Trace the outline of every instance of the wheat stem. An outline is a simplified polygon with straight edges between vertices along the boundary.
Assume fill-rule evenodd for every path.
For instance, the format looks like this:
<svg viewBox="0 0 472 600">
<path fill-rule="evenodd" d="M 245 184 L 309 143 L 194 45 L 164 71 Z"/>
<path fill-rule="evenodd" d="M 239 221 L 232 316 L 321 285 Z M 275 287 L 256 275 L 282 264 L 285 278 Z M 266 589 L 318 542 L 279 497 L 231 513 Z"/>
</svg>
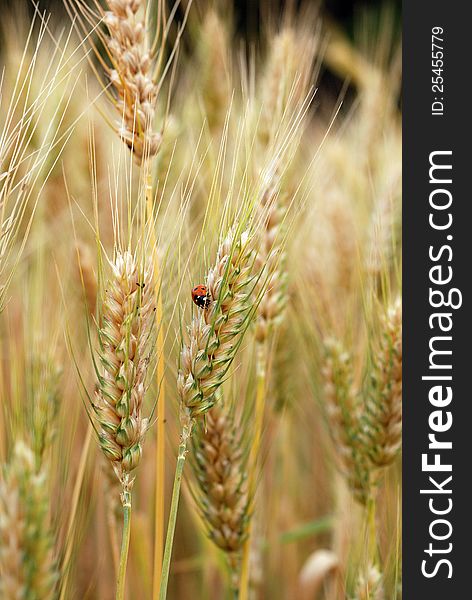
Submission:
<svg viewBox="0 0 472 600">
<path fill-rule="evenodd" d="M 377 545 L 376 522 L 376 507 L 375 494 L 371 494 L 367 502 L 367 545 L 369 562 L 372 564 L 377 564 Z"/>
<path fill-rule="evenodd" d="M 122 540 L 117 585 L 116 600 L 124 600 L 125 596 L 126 571 L 128 555 L 130 536 L 131 512 L 131 493 L 129 489 L 124 488 L 122 496 L 123 508 L 123 525 Z"/>
<path fill-rule="evenodd" d="M 112 511 L 108 507 L 107 514 L 107 522 L 110 539 L 110 543 L 112 554 L 113 564 L 115 575 L 117 577 L 119 570 L 119 555 L 117 534 L 116 527 L 117 524 L 115 516 Z"/>
<path fill-rule="evenodd" d="M 248 496 L 252 502 L 254 497 L 257 479 L 257 459 L 259 454 L 261 442 L 264 416 L 265 402 L 266 372 L 267 344 L 258 342 L 257 347 L 256 369 L 257 383 L 254 436 L 249 455 L 249 471 Z M 248 529 L 248 535 L 243 548 L 243 553 L 241 569 L 240 589 L 239 600 L 247 600 L 249 586 L 250 554 L 253 529 L 253 521 L 251 517 Z"/>
<path fill-rule="evenodd" d="M 156 378 L 158 394 L 157 415 L 156 464 L 155 518 L 154 555 L 153 578 L 153 599 L 157 600 L 160 585 L 163 553 L 164 527 L 165 470 L 165 393 L 164 370 L 164 338 L 162 326 L 162 319 L 163 311 L 160 290 L 160 268 L 157 250 L 157 243 L 155 238 L 153 214 L 152 187 L 149 173 L 146 188 L 146 208 L 150 225 L 150 242 L 153 249 L 152 257 L 155 280 L 156 328 L 157 361 Z"/>
<path fill-rule="evenodd" d="M 85 470 L 88 457 L 91 440 L 92 440 L 93 428 L 91 423 L 89 423 L 82 449 L 78 471 L 75 482 L 74 487 L 71 504 L 71 510 L 68 523 L 66 548 L 62 565 L 61 586 L 59 600 L 65 600 L 67 591 L 68 581 L 70 570 L 70 562 L 72 557 L 74 542 L 74 537 L 73 533 L 74 525 L 79 503 L 80 495 L 85 474 Z"/>
<path fill-rule="evenodd" d="M 190 437 L 192 424 L 183 427 L 181 441 L 179 448 L 174 480 L 169 518 L 166 539 L 162 568 L 161 580 L 159 596 L 159 600 L 165 600 L 167 595 L 167 590 L 169 575 L 173 541 L 175 531 L 183 470 L 185 462 L 187 450 L 187 444 Z"/>
</svg>

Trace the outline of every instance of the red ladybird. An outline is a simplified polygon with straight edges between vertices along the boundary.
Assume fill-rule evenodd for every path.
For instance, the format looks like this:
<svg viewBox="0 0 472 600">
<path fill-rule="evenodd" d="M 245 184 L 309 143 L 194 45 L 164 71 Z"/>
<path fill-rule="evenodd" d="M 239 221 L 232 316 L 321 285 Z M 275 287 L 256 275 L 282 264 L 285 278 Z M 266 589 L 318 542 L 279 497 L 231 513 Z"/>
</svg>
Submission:
<svg viewBox="0 0 472 600">
<path fill-rule="evenodd" d="M 200 308 L 205 309 L 209 307 L 211 300 L 210 295 L 207 289 L 204 285 L 198 285 L 193 288 L 191 293 L 193 302 Z"/>
</svg>

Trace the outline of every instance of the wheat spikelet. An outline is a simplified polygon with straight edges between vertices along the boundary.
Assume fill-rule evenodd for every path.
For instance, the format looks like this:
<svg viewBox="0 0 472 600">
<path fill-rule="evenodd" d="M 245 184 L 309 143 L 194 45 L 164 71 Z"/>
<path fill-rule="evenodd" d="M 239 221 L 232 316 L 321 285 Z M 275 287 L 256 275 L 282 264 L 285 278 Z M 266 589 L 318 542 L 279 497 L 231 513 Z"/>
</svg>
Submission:
<svg viewBox="0 0 472 600">
<path fill-rule="evenodd" d="M 105 40 L 112 62 L 112 68 L 108 69 L 109 79 L 116 92 L 116 107 L 121 119 L 119 129 L 120 136 L 132 151 L 139 165 L 145 156 L 153 157 L 158 152 L 161 141 L 161 134 L 153 132 L 153 127 L 158 91 L 158 87 L 153 80 L 153 61 L 145 33 L 144 13 L 147 3 L 143 0 L 107 0 L 108 11 L 103 12 L 103 20 L 107 27 L 109 34 Z"/>
<path fill-rule="evenodd" d="M 241 442 L 241 433 L 237 431 L 234 417 L 227 408 L 216 405 L 206 415 L 205 426 L 198 430 L 193 439 L 194 453 L 193 465 L 198 487 L 197 496 L 198 504 L 208 535 L 218 547 L 227 554 L 233 577 L 237 577 L 240 551 L 247 535 L 249 502 L 247 493 L 245 460 Z"/>
<path fill-rule="evenodd" d="M 397 300 L 382 320 L 382 328 L 377 350 L 374 357 L 370 391 L 367 395 L 364 428 L 365 443 L 369 457 L 373 464 L 379 467 L 387 466 L 393 462 L 399 451 L 401 445 L 402 429 L 402 310 L 401 301 Z"/>
<path fill-rule="evenodd" d="M 384 600 L 385 598 L 382 580 L 382 576 L 378 568 L 371 564 L 367 569 L 365 574 L 360 575 L 356 584 L 356 591 L 354 600 Z"/>
<path fill-rule="evenodd" d="M 148 419 L 142 416 L 142 407 L 145 391 L 145 380 L 149 359 L 148 353 L 152 321 L 154 317 L 154 298 L 152 284 L 152 268 L 148 265 L 143 269 L 129 251 L 118 253 L 112 265 L 112 277 L 108 282 L 101 312 L 101 325 L 98 333 L 101 346 L 100 353 L 100 361 L 103 367 L 103 372 L 99 379 L 93 407 L 99 431 L 99 443 L 105 455 L 111 462 L 116 473 L 122 484 L 132 484 L 128 474 L 138 465 L 142 451 L 143 438 L 148 428 Z"/>
<path fill-rule="evenodd" d="M 54 558 L 53 539 L 50 525 L 49 508 L 50 493 L 45 469 L 36 470 L 34 453 L 20 440 L 15 446 L 13 457 L 0 478 L 0 597 L 5 600 L 39 598 L 46 600 L 54 598 L 57 580 L 57 572 Z"/>
<path fill-rule="evenodd" d="M 351 358 L 338 341 L 331 339 L 326 341 L 324 364 L 322 370 L 325 406 L 330 426 L 330 431 L 336 450 L 340 469 L 344 475 L 354 496 L 360 503 L 365 504 L 368 498 L 370 487 L 370 471 L 361 441 L 358 409 L 353 388 Z"/>
<path fill-rule="evenodd" d="M 189 426 L 194 419 L 208 411 L 215 403 L 216 399 L 215 395 L 235 355 L 239 343 L 247 325 L 252 305 L 251 296 L 253 287 L 252 281 L 253 253 L 249 245 L 249 239 L 247 231 L 239 235 L 234 227 L 220 245 L 215 264 L 208 272 L 206 284 L 209 295 L 209 306 L 194 317 L 188 330 L 188 340 L 182 347 L 180 358 L 180 367 L 177 380 L 177 387 L 181 405 L 181 417 L 184 425 Z"/>
<path fill-rule="evenodd" d="M 285 197 L 280 192 L 277 176 L 261 194 L 260 202 L 256 208 L 260 221 L 260 234 L 258 240 L 258 246 L 255 261 L 255 270 L 261 274 L 257 281 L 255 288 L 255 295 L 259 300 L 256 319 L 256 340 L 262 344 L 267 338 L 270 328 L 281 320 L 287 300 L 287 275 L 284 268 L 285 262 L 285 253 L 282 247 L 282 229 L 286 212 Z"/>
</svg>

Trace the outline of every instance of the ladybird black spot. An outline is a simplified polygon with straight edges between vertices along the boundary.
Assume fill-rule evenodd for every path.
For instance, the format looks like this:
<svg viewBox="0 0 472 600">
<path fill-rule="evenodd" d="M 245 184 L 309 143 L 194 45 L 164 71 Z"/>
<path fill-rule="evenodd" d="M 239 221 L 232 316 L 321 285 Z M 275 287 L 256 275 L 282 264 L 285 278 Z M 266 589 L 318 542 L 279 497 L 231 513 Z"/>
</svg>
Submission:
<svg viewBox="0 0 472 600">
<path fill-rule="evenodd" d="M 211 299 L 210 299 L 209 295 L 195 295 L 194 298 L 194 303 L 200 308 L 204 309 L 209 307 Z"/>
</svg>

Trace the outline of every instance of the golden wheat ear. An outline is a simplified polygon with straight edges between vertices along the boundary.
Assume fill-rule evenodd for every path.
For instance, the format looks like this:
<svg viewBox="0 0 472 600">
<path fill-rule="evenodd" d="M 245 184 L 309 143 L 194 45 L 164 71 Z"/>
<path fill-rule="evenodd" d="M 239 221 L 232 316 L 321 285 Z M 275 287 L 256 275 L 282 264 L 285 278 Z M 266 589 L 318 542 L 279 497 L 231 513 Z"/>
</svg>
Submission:
<svg viewBox="0 0 472 600">
<path fill-rule="evenodd" d="M 285 250 L 283 246 L 284 224 L 287 209 L 286 194 L 280 191 L 279 177 L 275 176 L 273 182 L 261 193 L 261 199 L 256 208 L 257 219 L 260 224 L 259 231 L 258 247 L 255 262 L 255 270 L 261 274 L 255 287 L 255 295 L 258 302 L 256 314 L 256 341 L 262 344 L 267 341 L 270 330 L 282 320 L 287 300 L 287 274 L 285 268 L 286 257 Z"/>
<path fill-rule="evenodd" d="M 242 434 L 233 415 L 228 406 L 222 406 L 218 404 L 206 413 L 205 425 L 197 429 L 193 439 L 192 464 L 196 482 L 195 491 L 196 503 L 208 536 L 226 555 L 230 570 L 232 586 L 237 590 L 242 546 L 248 535 L 249 513 L 250 505 L 248 496 L 246 467 L 247 457 L 242 444 Z"/>
<path fill-rule="evenodd" d="M 153 57 L 146 34 L 145 11 L 147 3 L 143 0 L 107 0 L 108 9 L 103 14 L 103 21 L 109 33 L 104 37 L 112 65 L 106 70 L 109 80 L 116 93 L 115 106 L 122 120 L 119 130 L 120 136 L 133 153 L 138 165 L 142 162 L 144 154 L 151 157 L 158 153 L 162 135 L 153 131 L 158 88 L 153 79 Z"/>
<path fill-rule="evenodd" d="M 155 156 L 160 148 L 164 124 L 156 131 L 155 123 L 158 107 L 164 123 L 168 111 L 169 97 L 159 108 L 157 105 L 163 83 L 177 56 L 180 40 L 192 2 L 185 8 L 183 22 L 179 26 L 174 44 L 167 56 L 167 45 L 170 28 L 179 3 L 174 6 L 168 18 L 165 14 L 165 2 L 161 0 L 108 0 L 103 5 L 96 0 L 92 9 L 82 0 L 63 0 L 79 32 L 91 46 L 102 69 L 102 73 L 91 60 L 91 66 L 104 90 L 117 115 L 113 127 L 130 150 L 138 165 Z"/>
</svg>

